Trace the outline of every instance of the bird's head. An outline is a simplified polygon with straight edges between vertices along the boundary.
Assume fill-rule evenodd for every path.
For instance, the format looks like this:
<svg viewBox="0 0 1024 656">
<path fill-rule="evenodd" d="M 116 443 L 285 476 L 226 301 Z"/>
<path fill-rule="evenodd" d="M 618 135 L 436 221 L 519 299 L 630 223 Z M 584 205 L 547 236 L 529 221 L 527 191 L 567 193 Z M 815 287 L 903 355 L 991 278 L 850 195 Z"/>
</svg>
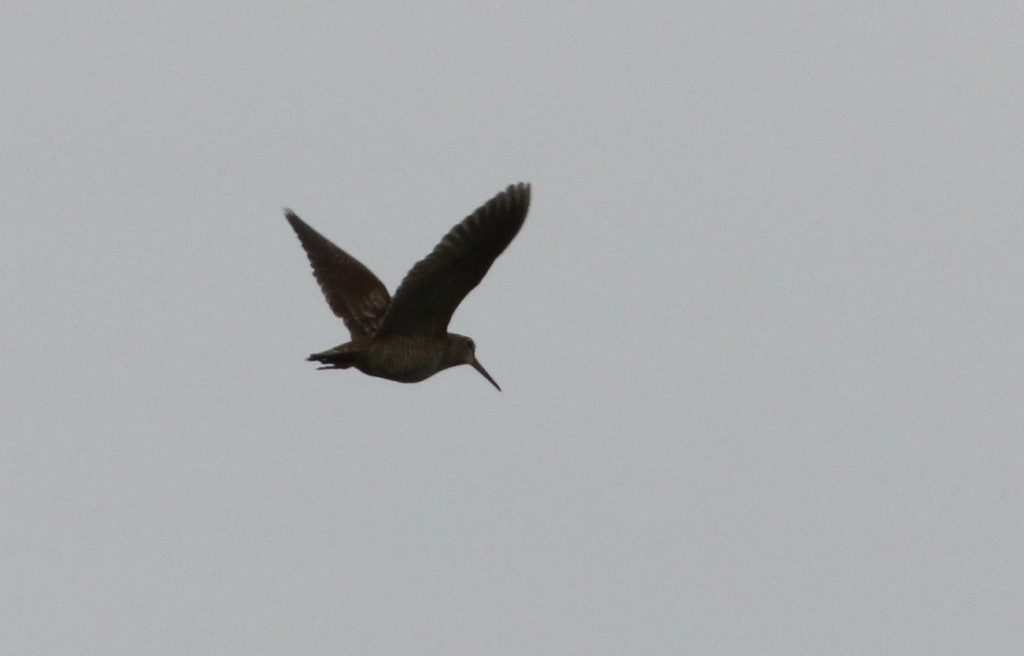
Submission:
<svg viewBox="0 0 1024 656">
<path fill-rule="evenodd" d="M 475 353 L 475 343 L 471 338 L 459 335 L 453 335 L 455 348 L 459 357 L 459 363 L 464 364 L 469 364 L 488 380 L 495 388 L 501 391 L 500 387 L 488 373 L 476 358 Z"/>
</svg>

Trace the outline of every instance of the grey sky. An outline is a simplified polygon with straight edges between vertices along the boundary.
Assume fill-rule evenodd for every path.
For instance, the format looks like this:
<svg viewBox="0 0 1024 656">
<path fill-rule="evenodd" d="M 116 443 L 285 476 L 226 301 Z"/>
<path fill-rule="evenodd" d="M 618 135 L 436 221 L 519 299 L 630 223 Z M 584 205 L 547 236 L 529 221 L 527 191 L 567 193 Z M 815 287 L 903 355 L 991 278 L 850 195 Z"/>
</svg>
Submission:
<svg viewBox="0 0 1024 656">
<path fill-rule="evenodd" d="M 1024 651 L 1023 325 L 1023 11 L 1012 3 L 898 3 L 893 7 L 820 3 L 474 4 L 222 3 L 212 6 L 6 2 L 0 30 L 0 199 L 6 215 L 0 249 L 1 470 L 0 654 L 1010 654 Z M 288 206 L 375 271 L 391 289 L 453 224 L 511 182 L 533 183 L 533 205 L 522 232 L 456 314 L 451 329 L 470 336 L 502 394 L 466 366 L 408 386 L 347 372 L 318 372 L 303 358 L 348 336 L 324 302 L 280 208 Z"/>
</svg>

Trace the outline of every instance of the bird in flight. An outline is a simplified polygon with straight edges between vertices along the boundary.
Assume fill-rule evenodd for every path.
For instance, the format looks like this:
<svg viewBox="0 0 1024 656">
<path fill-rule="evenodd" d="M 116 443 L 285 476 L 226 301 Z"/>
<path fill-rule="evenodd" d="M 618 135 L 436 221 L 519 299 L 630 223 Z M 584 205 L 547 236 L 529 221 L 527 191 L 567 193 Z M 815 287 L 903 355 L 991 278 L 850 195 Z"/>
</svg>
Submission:
<svg viewBox="0 0 1024 656">
<path fill-rule="evenodd" d="M 406 383 L 421 381 L 444 369 L 463 364 L 472 366 L 500 391 L 500 387 L 477 360 L 474 341 L 468 337 L 448 332 L 448 325 L 455 310 L 468 293 L 478 285 L 494 262 L 518 233 L 526 217 L 530 201 L 530 184 L 520 183 L 508 187 L 452 228 L 428 256 L 412 267 L 391 298 L 382 282 L 365 266 L 316 231 L 287 208 L 285 214 L 307 255 L 315 276 L 330 308 L 345 324 L 351 334 L 351 341 L 309 356 L 308 360 L 321 363 L 320 369 L 345 369 L 353 367 L 369 375 Z"/>
</svg>

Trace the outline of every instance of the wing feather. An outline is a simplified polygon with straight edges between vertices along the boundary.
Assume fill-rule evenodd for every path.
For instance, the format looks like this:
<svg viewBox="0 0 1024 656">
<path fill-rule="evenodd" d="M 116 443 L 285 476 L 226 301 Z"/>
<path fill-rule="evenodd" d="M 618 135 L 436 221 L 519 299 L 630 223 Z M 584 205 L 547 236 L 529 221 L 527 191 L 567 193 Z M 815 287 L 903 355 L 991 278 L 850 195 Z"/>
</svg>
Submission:
<svg viewBox="0 0 1024 656">
<path fill-rule="evenodd" d="M 498 256 L 505 250 L 523 225 L 530 204 L 530 185 L 523 183 L 508 187 L 455 226 L 428 255 L 411 269 L 398 288 L 380 325 L 379 334 L 444 335 L 455 310 L 468 293 L 478 285 Z"/>
<path fill-rule="evenodd" d="M 296 233 L 307 255 L 316 278 L 328 304 L 336 316 L 341 317 L 353 338 L 375 333 L 390 304 L 391 298 L 385 286 L 368 268 L 324 237 L 303 221 L 292 210 L 285 210 L 286 218 Z"/>
</svg>

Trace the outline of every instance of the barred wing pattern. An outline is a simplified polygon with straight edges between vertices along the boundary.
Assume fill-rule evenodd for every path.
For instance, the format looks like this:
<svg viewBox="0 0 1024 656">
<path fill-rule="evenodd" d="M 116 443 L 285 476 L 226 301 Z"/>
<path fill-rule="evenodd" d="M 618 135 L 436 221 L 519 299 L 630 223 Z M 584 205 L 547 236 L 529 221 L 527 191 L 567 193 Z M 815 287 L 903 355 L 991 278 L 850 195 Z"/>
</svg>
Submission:
<svg viewBox="0 0 1024 656">
<path fill-rule="evenodd" d="M 381 323 L 378 334 L 431 335 L 445 335 L 452 315 L 465 296 L 478 285 L 496 259 L 506 248 L 519 231 L 525 219 L 530 204 L 530 188 L 528 184 L 520 183 L 508 187 L 453 228 L 427 257 L 413 267 L 399 286 Z"/>
<path fill-rule="evenodd" d="M 308 257 L 316 279 L 332 311 L 343 320 L 353 338 L 375 333 L 389 306 L 390 296 L 385 286 L 371 271 L 304 222 L 293 211 L 285 209 L 286 218 L 296 233 Z"/>
</svg>

